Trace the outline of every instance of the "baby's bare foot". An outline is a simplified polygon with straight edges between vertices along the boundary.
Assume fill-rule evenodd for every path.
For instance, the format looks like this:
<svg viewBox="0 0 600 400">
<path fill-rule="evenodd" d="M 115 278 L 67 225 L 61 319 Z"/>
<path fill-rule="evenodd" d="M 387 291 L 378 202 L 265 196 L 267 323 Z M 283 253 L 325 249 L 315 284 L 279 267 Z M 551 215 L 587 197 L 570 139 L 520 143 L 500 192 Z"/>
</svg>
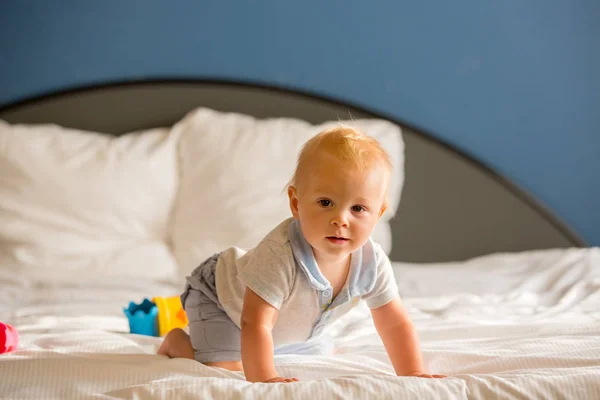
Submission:
<svg viewBox="0 0 600 400">
<path fill-rule="evenodd" d="M 165 338 L 158 350 L 157 353 L 161 355 L 165 355 L 171 358 L 183 358 L 194 359 L 194 351 L 191 345 L 190 339 L 188 334 L 180 328 L 177 328 L 170 331 Z"/>
<path fill-rule="evenodd" d="M 170 357 L 169 352 L 169 341 L 165 338 L 159 348 L 156 354 L 163 355 Z"/>
</svg>

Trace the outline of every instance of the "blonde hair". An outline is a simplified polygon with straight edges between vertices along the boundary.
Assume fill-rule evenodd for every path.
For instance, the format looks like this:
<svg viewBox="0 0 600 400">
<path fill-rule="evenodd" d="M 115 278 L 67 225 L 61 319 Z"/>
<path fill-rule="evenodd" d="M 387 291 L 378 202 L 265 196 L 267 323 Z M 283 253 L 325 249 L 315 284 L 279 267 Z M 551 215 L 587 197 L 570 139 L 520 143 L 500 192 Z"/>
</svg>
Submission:
<svg viewBox="0 0 600 400">
<path fill-rule="evenodd" d="M 327 153 L 340 161 L 349 163 L 361 171 L 369 168 L 378 162 L 382 163 L 391 175 L 392 167 L 389 155 L 383 148 L 377 140 L 353 128 L 346 126 L 340 126 L 320 132 L 305 143 L 302 148 L 298 156 L 296 168 L 291 179 L 288 183 L 287 187 L 292 186 L 297 186 L 302 171 L 306 169 L 313 157 L 321 152 Z"/>
</svg>

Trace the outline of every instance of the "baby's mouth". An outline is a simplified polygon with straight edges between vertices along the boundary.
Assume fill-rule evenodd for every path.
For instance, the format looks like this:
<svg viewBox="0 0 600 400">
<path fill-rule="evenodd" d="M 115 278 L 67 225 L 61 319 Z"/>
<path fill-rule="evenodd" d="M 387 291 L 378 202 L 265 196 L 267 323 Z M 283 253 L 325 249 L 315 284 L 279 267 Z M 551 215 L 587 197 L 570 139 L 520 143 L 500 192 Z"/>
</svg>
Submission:
<svg viewBox="0 0 600 400">
<path fill-rule="evenodd" d="M 326 239 L 331 242 L 338 243 L 342 243 L 349 240 L 350 239 L 342 237 L 334 236 L 327 236 Z"/>
</svg>

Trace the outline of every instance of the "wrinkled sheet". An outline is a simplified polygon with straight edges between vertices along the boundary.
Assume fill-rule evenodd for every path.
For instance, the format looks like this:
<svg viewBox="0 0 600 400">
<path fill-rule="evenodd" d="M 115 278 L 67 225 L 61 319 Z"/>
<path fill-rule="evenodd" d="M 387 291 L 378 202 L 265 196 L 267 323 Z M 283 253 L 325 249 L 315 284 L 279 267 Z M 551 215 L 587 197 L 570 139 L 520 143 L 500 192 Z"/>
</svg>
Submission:
<svg viewBox="0 0 600 400">
<path fill-rule="evenodd" d="M 0 320 L 14 325 L 20 333 L 19 351 L 0 356 L 0 398 L 132 398 L 143 399 L 306 398 L 501 399 L 600 398 L 600 248 L 496 254 L 462 262 L 438 264 L 394 264 L 400 291 L 418 330 L 427 367 L 432 373 L 448 374 L 447 380 L 396 377 L 365 306 L 361 304 L 332 328 L 336 353 L 332 356 L 275 356 L 276 366 L 281 375 L 297 377 L 301 381 L 291 384 L 250 384 L 238 373 L 207 367 L 192 360 L 172 359 L 155 354 L 162 339 L 130 334 L 122 309 L 130 301 L 140 302 L 143 297 L 178 294 L 183 285 L 139 279 L 128 281 L 99 276 L 77 277 L 70 281 L 46 283 L 24 276 L 0 277 Z"/>
</svg>

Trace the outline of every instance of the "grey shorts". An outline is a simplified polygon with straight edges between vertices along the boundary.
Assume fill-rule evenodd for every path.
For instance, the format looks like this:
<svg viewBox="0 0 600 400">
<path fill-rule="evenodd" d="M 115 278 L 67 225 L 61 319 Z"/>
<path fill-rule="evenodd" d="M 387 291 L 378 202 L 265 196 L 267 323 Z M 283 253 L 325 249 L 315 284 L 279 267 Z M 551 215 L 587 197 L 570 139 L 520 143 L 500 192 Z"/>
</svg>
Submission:
<svg viewBox="0 0 600 400">
<path fill-rule="evenodd" d="M 189 330 L 191 343 L 195 353 L 195 359 L 200 362 L 241 361 L 241 331 L 227 315 L 217 297 L 215 283 L 215 269 L 219 255 L 215 254 L 197 267 L 187 279 L 185 289 L 181 296 L 181 301 L 189 321 Z"/>
</svg>

